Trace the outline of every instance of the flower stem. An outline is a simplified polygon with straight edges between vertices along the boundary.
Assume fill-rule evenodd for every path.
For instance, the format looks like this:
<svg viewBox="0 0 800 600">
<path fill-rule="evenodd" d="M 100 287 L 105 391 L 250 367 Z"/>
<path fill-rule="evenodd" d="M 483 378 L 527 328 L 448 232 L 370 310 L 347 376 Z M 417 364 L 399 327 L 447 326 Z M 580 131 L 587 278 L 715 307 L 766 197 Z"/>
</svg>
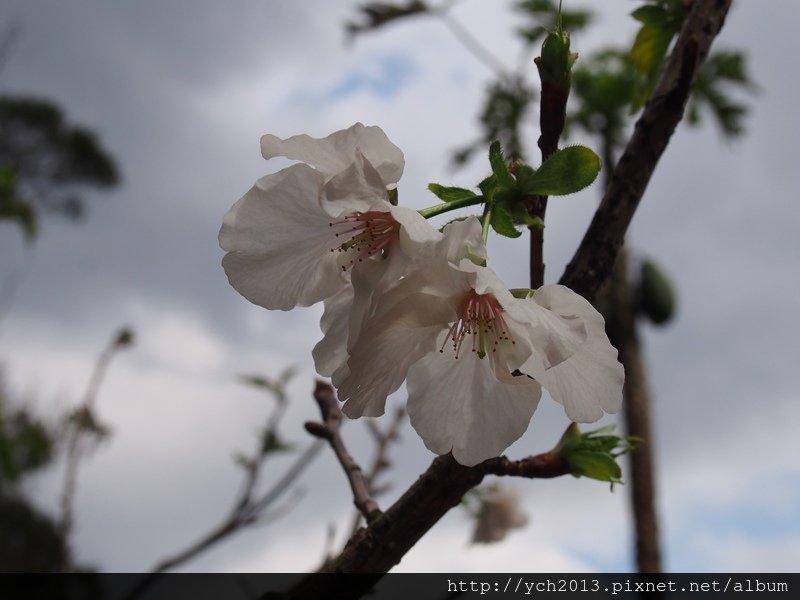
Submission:
<svg viewBox="0 0 800 600">
<path fill-rule="evenodd" d="M 488 238 L 490 226 L 491 218 L 491 205 L 488 203 L 486 203 L 484 209 L 483 214 L 481 218 L 482 230 L 482 238 L 485 245 L 488 241 Z"/>
<path fill-rule="evenodd" d="M 485 201 L 485 198 L 481 195 L 474 196 L 450 202 L 442 203 L 417 211 L 426 219 L 454 210 L 479 204 Z"/>
</svg>

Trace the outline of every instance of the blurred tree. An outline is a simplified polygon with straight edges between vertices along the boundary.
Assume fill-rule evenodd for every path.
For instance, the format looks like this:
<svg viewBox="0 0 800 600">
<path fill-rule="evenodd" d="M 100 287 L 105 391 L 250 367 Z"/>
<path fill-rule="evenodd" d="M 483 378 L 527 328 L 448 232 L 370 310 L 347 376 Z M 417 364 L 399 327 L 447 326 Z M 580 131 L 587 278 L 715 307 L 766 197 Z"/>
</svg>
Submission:
<svg viewBox="0 0 800 600">
<path fill-rule="evenodd" d="M 66 544 L 53 519 L 42 513 L 32 505 L 19 493 L 19 484 L 25 476 L 47 465 L 52 460 L 55 441 L 55 433 L 25 407 L 12 407 L 6 391 L 0 380 L 0 541 L 0 572 L 44 572 L 60 570 L 66 558 Z"/>
<path fill-rule="evenodd" d="M 81 218 L 84 211 L 84 202 L 79 192 L 81 187 L 90 186 L 109 188 L 119 184 L 120 176 L 114 161 L 88 129 L 67 123 L 60 108 L 52 101 L 22 96 L 1 95 L 0 100 L 0 219 L 12 220 L 21 226 L 30 240 L 35 236 L 37 218 L 40 211 L 56 212 L 73 219 Z"/>
</svg>

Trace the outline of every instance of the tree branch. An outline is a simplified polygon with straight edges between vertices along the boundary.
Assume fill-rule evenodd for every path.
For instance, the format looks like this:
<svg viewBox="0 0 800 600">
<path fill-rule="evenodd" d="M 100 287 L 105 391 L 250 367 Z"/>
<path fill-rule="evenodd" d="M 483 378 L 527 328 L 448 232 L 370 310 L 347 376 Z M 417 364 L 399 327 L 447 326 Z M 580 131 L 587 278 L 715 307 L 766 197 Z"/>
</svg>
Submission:
<svg viewBox="0 0 800 600">
<path fill-rule="evenodd" d="M 306 430 L 319 437 L 327 439 L 346 474 L 354 497 L 354 504 L 369 523 L 379 516 L 381 512 L 376 502 L 371 496 L 360 467 L 349 453 L 340 434 L 340 429 L 343 417 L 332 386 L 322 381 L 317 381 L 314 397 L 320 409 L 324 424 L 316 423 L 306 423 Z"/>
<path fill-rule="evenodd" d="M 604 196 L 580 245 L 561 278 L 560 282 L 591 301 L 610 273 L 630 222 L 657 164 L 682 116 L 691 87 L 699 67 L 707 56 L 713 40 L 723 25 L 732 0 L 696 0 L 686 18 L 659 82 L 636 125 L 632 136 L 614 170 Z"/>
<path fill-rule="evenodd" d="M 730 0 L 697 0 L 688 14 L 659 83 L 636 125 L 633 135 L 613 173 L 604 197 L 582 242 L 560 281 L 591 300 L 610 272 L 628 226 L 658 161 L 683 114 L 685 104 L 698 67 L 707 55 L 713 40 L 720 30 L 730 5 Z M 564 474 L 553 465 L 551 452 L 517 462 L 500 457 L 471 468 L 460 465 L 449 454 L 435 459 L 432 464 L 396 503 L 353 537 L 340 555 L 325 565 L 325 572 L 384 573 L 391 569 L 448 510 L 459 503 L 466 492 L 480 483 L 486 474 L 520 475 L 542 477 Z M 314 578 L 305 578 L 291 591 L 299 597 L 316 597 Z M 350 597 L 358 597 L 359 590 L 352 590 Z"/>
</svg>

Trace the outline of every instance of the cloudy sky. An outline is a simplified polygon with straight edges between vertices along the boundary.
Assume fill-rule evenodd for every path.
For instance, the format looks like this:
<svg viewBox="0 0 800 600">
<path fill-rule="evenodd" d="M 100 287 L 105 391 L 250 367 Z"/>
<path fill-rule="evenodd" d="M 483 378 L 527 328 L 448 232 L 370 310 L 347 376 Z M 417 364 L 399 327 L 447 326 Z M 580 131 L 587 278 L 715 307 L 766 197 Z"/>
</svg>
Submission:
<svg viewBox="0 0 800 600">
<path fill-rule="evenodd" d="M 11 390 L 53 416 L 79 401 L 97 355 L 119 325 L 130 325 L 138 344 L 115 361 L 99 397 L 101 415 L 113 428 L 115 436 L 82 466 L 76 503 L 75 547 L 79 560 L 104 570 L 139 571 L 187 545 L 220 519 L 232 504 L 240 477 L 231 455 L 250 448 L 270 405 L 264 397 L 236 382 L 238 373 L 276 374 L 289 365 L 298 367 L 283 435 L 301 447 L 309 442 L 300 425 L 314 416 L 311 349 L 318 339 L 319 307 L 275 314 L 251 305 L 226 284 L 216 239 L 223 213 L 260 177 L 289 163 L 261 159 L 258 140 L 262 134 L 323 136 L 359 121 L 380 125 L 406 154 L 401 200 L 418 209 L 434 202 L 424 188 L 430 180 L 469 186 L 486 174 L 480 159 L 457 173 L 448 169 L 448 152 L 476 136 L 476 114 L 490 73 L 437 19 L 416 19 L 345 45 L 342 23 L 353 14 L 352 3 L 315 0 L 212 2 L 63 3 L 8 0 L 0 17 L 0 31 L 19 30 L 0 68 L 0 93 L 33 95 L 58 101 L 70 120 L 94 129 L 120 164 L 125 183 L 111 194 L 91 194 L 87 220 L 77 225 L 47 217 L 35 245 L 26 245 L 16 228 L 0 224 L 0 362 Z M 648 189 L 629 236 L 635 257 L 655 256 L 674 279 L 680 293 L 680 312 L 672 327 L 643 332 L 654 399 L 660 506 L 667 568 L 674 571 L 792 571 L 800 554 L 799 390 L 795 378 L 800 321 L 797 315 L 800 213 L 795 202 L 800 173 L 795 167 L 800 90 L 786 63 L 796 50 L 796 2 L 737 2 L 716 46 L 745 49 L 760 93 L 747 99 L 752 108 L 744 140 L 727 143 L 712 126 L 676 134 Z M 626 488 L 564 477 L 553 481 L 514 481 L 531 523 L 494 547 L 470 547 L 470 523 L 463 511 L 453 510 L 402 562 L 399 570 L 620 571 L 633 569 Z M 303 477 L 304 495 L 282 519 L 232 538 L 184 567 L 193 571 L 301 571 L 315 567 L 325 552 L 328 526 L 335 525 L 338 545 L 350 521 L 351 501 L 344 476 L 326 451 Z M 591 218 L 598 188 L 552 203 L 547 215 L 547 281 L 557 280 Z M 520 62 L 510 3 L 463 0 L 453 13 L 508 65 Z M 583 54 L 633 35 L 632 1 L 605 1 L 595 27 L 572 41 Z M 560 406 L 544 398 L 528 432 L 508 452 L 516 457 L 550 448 L 568 422 Z M 401 444 L 392 448 L 394 488 L 380 502 L 387 506 L 433 458 L 407 424 Z M 523 242 L 490 241 L 491 263 L 512 288 L 526 285 Z M 30 481 L 27 488 L 45 510 L 54 510 L 62 473 L 57 467 Z M 367 464 L 372 447 L 361 422 L 346 427 L 347 440 L 358 459 Z M 278 477 L 287 464 L 283 459 L 270 466 L 266 478 Z"/>
</svg>

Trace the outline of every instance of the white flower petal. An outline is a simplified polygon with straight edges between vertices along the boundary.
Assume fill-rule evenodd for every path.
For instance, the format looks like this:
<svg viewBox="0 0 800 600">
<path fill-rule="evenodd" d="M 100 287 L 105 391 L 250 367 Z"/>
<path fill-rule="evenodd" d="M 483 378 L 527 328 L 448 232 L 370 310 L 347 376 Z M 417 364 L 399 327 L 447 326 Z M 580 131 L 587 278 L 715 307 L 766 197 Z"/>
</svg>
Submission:
<svg viewBox="0 0 800 600">
<path fill-rule="evenodd" d="M 366 127 L 359 122 L 349 128 L 336 132 L 323 139 L 313 138 L 307 135 L 297 135 L 284 140 L 268 133 L 261 138 L 261 148 L 263 157 L 267 159 L 280 156 L 302 161 L 316 167 L 327 179 L 344 170 L 355 160 L 357 151 L 361 152 L 374 167 L 380 175 L 385 184 L 397 183 L 402 175 L 404 164 L 403 152 L 390 141 L 384 132 L 377 126 Z"/>
<path fill-rule="evenodd" d="M 431 451 L 441 455 L 451 451 L 455 459 L 463 465 L 472 466 L 500 454 L 524 433 L 540 399 L 541 389 L 537 382 L 525 376 L 511 378 L 508 372 L 502 381 L 496 377 L 491 361 L 478 358 L 476 353 L 468 352 L 456 359 L 450 354 L 436 351 L 421 358 L 408 372 L 408 411 L 412 425 Z"/>
<path fill-rule="evenodd" d="M 380 416 L 384 411 L 386 398 L 400 387 L 411 365 L 421 357 L 435 349 L 436 339 L 444 324 L 453 319 L 453 311 L 449 304 L 440 298 L 424 294 L 411 294 L 394 303 L 386 310 L 379 311 L 364 324 L 348 360 L 349 373 L 342 382 L 334 380 L 340 400 L 345 401 L 343 412 L 351 418 L 363 416 Z"/>
<path fill-rule="evenodd" d="M 569 358 L 545 371 L 539 380 L 555 400 L 564 405 L 565 410 L 570 419 L 577 422 L 592 422 L 602 417 L 604 412 L 615 413 L 621 408 L 624 377 L 624 369 L 617 359 L 617 351 L 611 344 L 605 332 L 604 319 L 588 301 L 565 286 L 544 286 L 533 296 L 536 302 L 561 317 L 575 317 L 583 323 L 588 337 Z"/>
<path fill-rule="evenodd" d="M 453 264 L 457 264 L 470 254 L 485 259 L 487 255 L 485 246 L 482 236 L 482 230 L 480 222 L 477 217 L 471 216 L 466 219 L 449 223 L 443 228 L 443 239 L 438 254 Z"/>
<path fill-rule="evenodd" d="M 351 285 L 346 285 L 341 291 L 325 300 L 323 315 L 320 322 L 320 327 L 323 333 L 323 338 L 314 348 L 312 352 L 317 373 L 324 377 L 331 377 L 341 366 L 346 364 L 348 356 L 347 348 L 348 332 L 350 322 L 349 315 L 353 302 L 354 290 Z"/>
<path fill-rule="evenodd" d="M 378 173 L 360 152 L 356 152 L 356 156 L 351 164 L 327 182 L 324 189 L 324 199 L 323 204 L 332 216 L 338 216 L 344 212 L 348 212 L 376 210 L 388 212 L 391 205 L 388 200 L 388 195 L 385 184 Z"/>
<path fill-rule="evenodd" d="M 336 264 L 336 253 L 331 253 L 330 218 L 320 206 L 322 183 L 319 173 L 304 164 L 298 164 L 261 179 L 225 215 L 219 237 L 220 246 L 228 252 L 223 261 L 223 266 L 232 286 L 250 301 L 269 309 L 288 310 L 298 305 L 307 306 L 335 294 L 344 284 L 344 279 Z"/>
<path fill-rule="evenodd" d="M 417 254 L 419 250 L 417 246 L 421 244 L 427 244 L 441 240 L 443 236 L 440 232 L 431 225 L 429 221 L 420 215 L 418 211 L 406 207 L 389 205 L 389 210 L 395 220 L 401 225 L 400 238 L 400 246 L 408 255 Z"/>
<path fill-rule="evenodd" d="M 569 359 L 586 343 L 587 337 L 586 323 L 578 316 L 569 312 L 562 314 L 541 306 L 532 299 L 521 300 L 515 299 L 517 306 L 526 316 L 523 320 L 530 331 L 529 335 L 534 348 L 534 352 L 520 369 L 527 374 L 541 380 L 547 370 Z"/>
</svg>

